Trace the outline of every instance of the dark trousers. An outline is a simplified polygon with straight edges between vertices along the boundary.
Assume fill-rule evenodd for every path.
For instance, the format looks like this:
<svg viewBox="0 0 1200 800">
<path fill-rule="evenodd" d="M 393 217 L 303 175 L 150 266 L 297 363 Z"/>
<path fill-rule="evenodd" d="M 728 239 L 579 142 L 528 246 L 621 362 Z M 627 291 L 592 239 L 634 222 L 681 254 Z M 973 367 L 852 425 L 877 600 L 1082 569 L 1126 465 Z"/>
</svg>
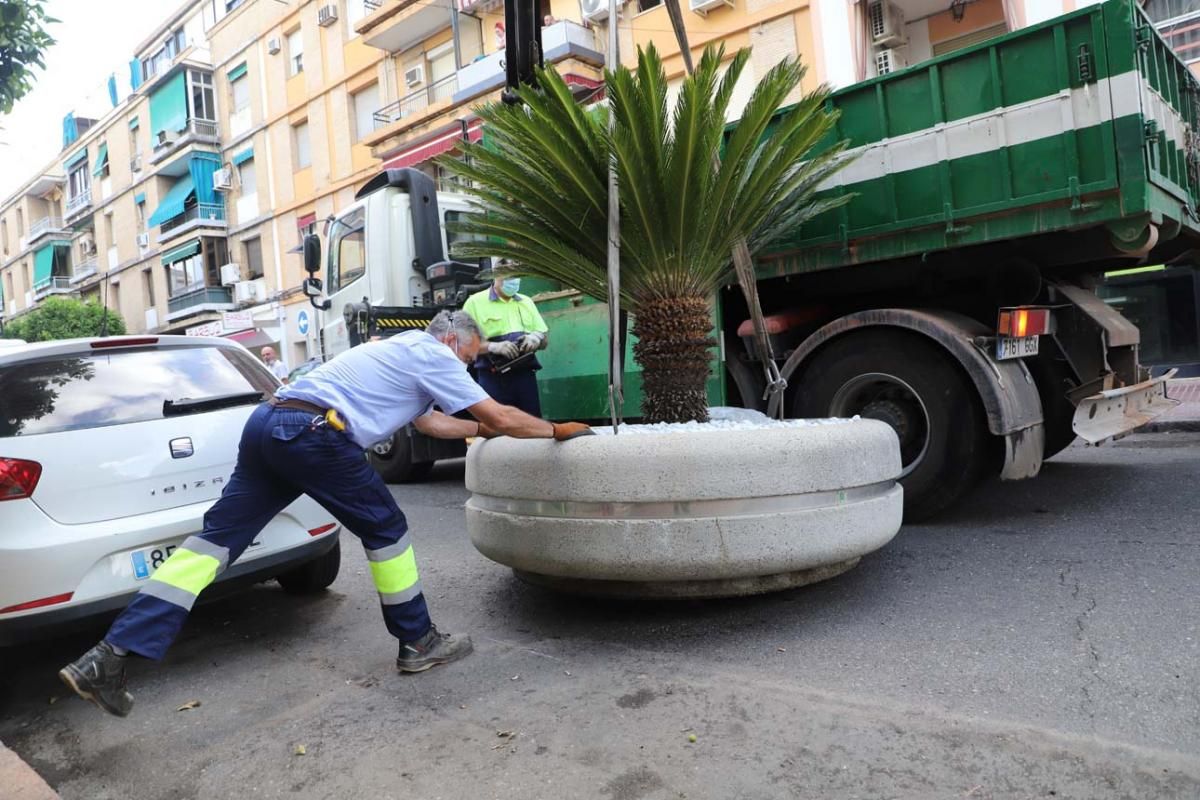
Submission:
<svg viewBox="0 0 1200 800">
<path fill-rule="evenodd" d="M 344 435 L 325 425 L 314 426 L 312 413 L 262 405 L 255 410 L 243 429 L 235 471 L 219 499 L 205 515 L 203 533 L 189 538 L 160 566 L 110 628 L 105 640 L 151 659 L 161 659 L 183 625 L 199 593 L 238 558 L 270 520 L 303 493 L 314 499 L 363 542 L 389 633 L 403 641 L 417 640 L 430 630 L 430 620 L 421 588 L 405 519 L 382 479 L 370 466 L 361 449 Z"/>
<path fill-rule="evenodd" d="M 488 369 L 480 369 L 477 373 L 477 382 L 493 399 L 502 404 L 514 406 L 531 415 L 541 417 L 541 409 L 535 371 L 528 369 L 502 373 L 492 371 Z"/>
</svg>

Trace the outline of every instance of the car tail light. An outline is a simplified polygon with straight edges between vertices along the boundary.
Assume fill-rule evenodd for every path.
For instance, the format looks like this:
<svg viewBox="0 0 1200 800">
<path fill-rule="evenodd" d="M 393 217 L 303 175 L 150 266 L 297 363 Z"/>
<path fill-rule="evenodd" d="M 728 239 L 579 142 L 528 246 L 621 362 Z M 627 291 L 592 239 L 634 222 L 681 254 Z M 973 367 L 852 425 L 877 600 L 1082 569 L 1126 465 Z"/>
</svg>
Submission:
<svg viewBox="0 0 1200 800">
<path fill-rule="evenodd" d="M 158 337 L 142 337 L 136 338 L 109 339 L 91 342 L 91 349 L 100 349 L 126 347 L 142 346 L 155 344 L 159 341 Z"/>
<path fill-rule="evenodd" d="M 69 602 L 73 596 L 73 592 L 48 597 L 30 601 L 10 606 L 4 608 L 0 608 L 0 614 L 9 613 L 33 609 L 61 603 Z"/>
<path fill-rule="evenodd" d="M 1002 309 L 999 313 L 997 331 L 999 335 L 1018 338 L 1048 334 L 1053 332 L 1052 327 L 1053 322 L 1050 309 L 1033 307 L 1017 307 L 1019 308 Z"/>
<path fill-rule="evenodd" d="M 37 462 L 26 460 L 0 457 L 0 501 L 29 498 L 35 489 L 40 479 L 43 467 Z"/>
<path fill-rule="evenodd" d="M 336 523 L 330 523 L 310 530 L 308 531 L 311 536 L 316 537 L 328 532 L 336 527 Z"/>
</svg>

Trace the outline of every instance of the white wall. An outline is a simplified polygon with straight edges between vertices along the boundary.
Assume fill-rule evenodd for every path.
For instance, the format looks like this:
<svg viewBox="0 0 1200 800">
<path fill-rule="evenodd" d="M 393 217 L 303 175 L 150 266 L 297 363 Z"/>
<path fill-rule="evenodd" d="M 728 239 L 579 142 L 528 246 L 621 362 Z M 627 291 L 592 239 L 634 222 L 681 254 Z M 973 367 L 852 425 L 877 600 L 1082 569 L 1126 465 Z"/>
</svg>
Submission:
<svg viewBox="0 0 1200 800">
<path fill-rule="evenodd" d="M 820 31 L 816 32 L 822 39 L 823 55 L 826 82 L 834 88 L 839 88 L 855 83 L 855 73 L 851 35 L 850 4 L 844 0 L 814 0 L 813 5 L 818 6 Z"/>
</svg>

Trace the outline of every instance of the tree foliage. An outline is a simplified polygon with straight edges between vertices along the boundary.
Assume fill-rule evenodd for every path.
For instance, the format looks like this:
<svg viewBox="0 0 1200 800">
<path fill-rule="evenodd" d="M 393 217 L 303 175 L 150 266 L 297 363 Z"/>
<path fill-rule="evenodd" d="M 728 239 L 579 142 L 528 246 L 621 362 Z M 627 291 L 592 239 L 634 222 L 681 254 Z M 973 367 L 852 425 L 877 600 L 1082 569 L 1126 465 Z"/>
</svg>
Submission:
<svg viewBox="0 0 1200 800">
<path fill-rule="evenodd" d="M 47 26 L 58 21 L 46 15 L 42 0 L 0 0 L 0 113 L 6 114 L 11 112 L 16 101 L 29 93 L 33 86 L 34 67 L 45 69 L 43 53 L 56 42 L 46 30 Z"/>
<path fill-rule="evenodd" d="M 4 337 L 22 339 L 31 342 L 98 336 L 105 332 L 109 335 L 120 335 L 126 332 L 125 323 L 119 314 L 93 301 L 87 302 L 65 297 L 50 297 L 29 313 L 6 324 L 3 333 Z M 107 316 L 107 326 L 105 331 L 104 320 Z"/>
</svg>

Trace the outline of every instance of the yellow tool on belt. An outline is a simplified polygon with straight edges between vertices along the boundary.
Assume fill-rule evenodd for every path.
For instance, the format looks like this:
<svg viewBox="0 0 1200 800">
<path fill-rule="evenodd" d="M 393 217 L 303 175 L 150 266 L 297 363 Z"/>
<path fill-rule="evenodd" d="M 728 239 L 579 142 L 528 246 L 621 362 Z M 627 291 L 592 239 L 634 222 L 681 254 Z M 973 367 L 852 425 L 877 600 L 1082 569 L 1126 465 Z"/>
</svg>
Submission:
<svg viewBox="0 0 1200 800">
<path fill-rule="evenodd" d="M 324 419 L 326 423 L 336 431 L 343 432 L 347 429 L 345 423 L 334 409 L 328 409 L 325 414 Z"/>
</svg>

